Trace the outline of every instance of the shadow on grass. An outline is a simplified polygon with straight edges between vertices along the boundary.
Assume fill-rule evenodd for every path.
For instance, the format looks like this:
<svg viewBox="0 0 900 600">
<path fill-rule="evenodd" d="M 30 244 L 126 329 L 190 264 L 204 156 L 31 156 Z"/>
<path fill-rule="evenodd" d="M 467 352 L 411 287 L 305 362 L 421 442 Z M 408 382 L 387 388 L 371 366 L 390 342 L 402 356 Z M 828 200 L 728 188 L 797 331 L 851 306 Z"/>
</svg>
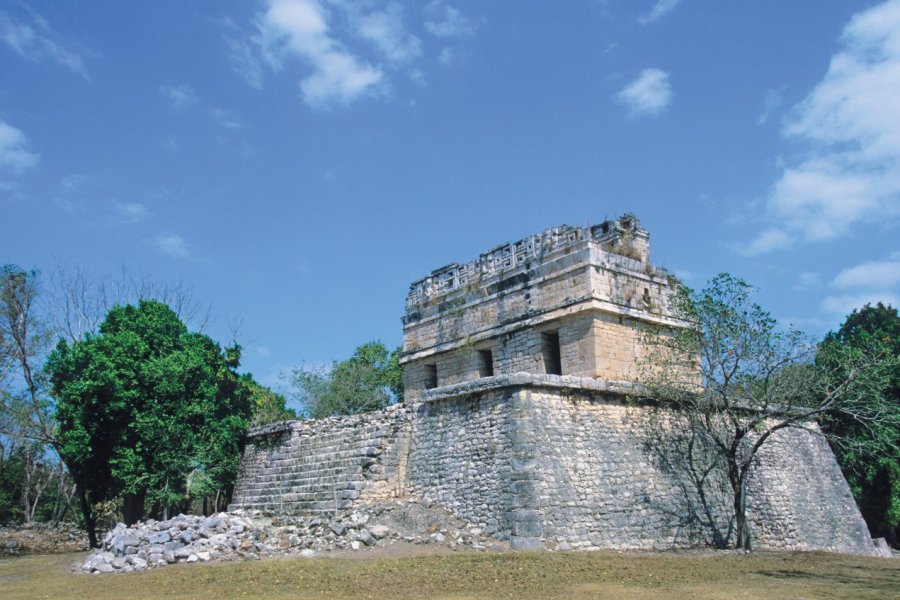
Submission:
<svg viewBox="0 0 900 600">
<path fill-rule="evenodd" d="M 859 587 L 885 591 L 891 594 L 897 594 L 900 587 L 895 569 L 882 571 L 868 568 L 864 570 L 864 574 L 858 575 L 843 571 L 831 572 L 825 572 L 813 570 L 785 569 L 777 570 L 764 570 L 756 572 L 762 576 L 785 580 L 814 581 L 830 586 L 835 585 Z M 849 567 L 856 569 L 862 569 L 862 567 Z"/>
</svg>

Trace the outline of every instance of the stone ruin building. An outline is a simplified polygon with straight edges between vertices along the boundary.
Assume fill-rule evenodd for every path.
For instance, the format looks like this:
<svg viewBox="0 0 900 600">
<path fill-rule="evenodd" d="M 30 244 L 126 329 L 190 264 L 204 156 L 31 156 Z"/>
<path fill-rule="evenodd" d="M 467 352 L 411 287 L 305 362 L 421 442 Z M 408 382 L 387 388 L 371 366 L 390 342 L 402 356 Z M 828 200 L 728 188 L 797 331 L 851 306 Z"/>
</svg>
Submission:
<svg viewBox="0 0 900 600">
<path fill-rule="evenodd" d="M 360 415 L 275 424 L 251 430 L 232 507 L 278 512 L 326 515 L 385 498 L 426 498 L 518 549 L 669 549 L 714 545 L 733 528 L 727 495 L 700 498 L 685 472 L 659 459 L 652 449 L 646 409 L 627 401 L 641 353 L 639 329 L 649 326 L 682 326 L 669 312 L 670 277 L 649 262 L 649 236 L 633 215 L 587 227 L 561 226 L 485 252 L 469 264 L 450 264 L 411 284 L 404 319 L 404 401 L 381 411 Z M 747 513 L 757 548 L 818 549 L 870 554 L 873 547 L 866 527 L 830 449 L 822 437 L 800 430 L 785 430 L 765 445 L 752 472 Z"/>
</svg>

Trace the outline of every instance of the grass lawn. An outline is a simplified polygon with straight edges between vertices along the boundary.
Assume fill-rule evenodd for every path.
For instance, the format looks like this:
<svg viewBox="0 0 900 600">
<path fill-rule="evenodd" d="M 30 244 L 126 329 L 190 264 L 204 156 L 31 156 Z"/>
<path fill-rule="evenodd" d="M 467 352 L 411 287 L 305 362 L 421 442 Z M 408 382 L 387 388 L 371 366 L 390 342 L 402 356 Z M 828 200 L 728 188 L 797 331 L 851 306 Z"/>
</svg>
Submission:
<svg viewBox="0 0 900 600">
<path fill-rule="evenodd" d="M 209 598 L 370 598 L 378 600 L 433 598 L 652 598 L 716 599 L 721 598 L 900 598 L 900 561 L 814 553 L 703 554 L 525 553 L 456 553 L 396 557 L 289 559 L 233 563 L 177 565 L 140 573 L 103 575 L 74 574 L 68 566 L 83 559 L 85 554 L 38 556 L 0 560 L 0 599 L 9 600 L 24 598 L 74 599 Z"/>
</svg>

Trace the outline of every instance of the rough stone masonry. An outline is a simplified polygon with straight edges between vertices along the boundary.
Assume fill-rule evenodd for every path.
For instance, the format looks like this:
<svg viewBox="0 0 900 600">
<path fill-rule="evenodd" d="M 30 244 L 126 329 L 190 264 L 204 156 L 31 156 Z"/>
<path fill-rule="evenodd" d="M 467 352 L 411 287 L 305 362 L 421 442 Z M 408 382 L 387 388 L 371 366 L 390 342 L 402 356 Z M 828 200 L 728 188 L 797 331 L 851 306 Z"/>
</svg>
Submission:
<svg viewBox="0 0 900 600">
<path fill-rule="evenodd" d="M 404 402 L 375 413 L 310 421 L 292 421 L 251 430 L 232 507 L 277 513 L 327 515 L 388 498 L 417 497 L 442 505 L 458 517 L 519 549 L 670 549 L 718 545 L 734 534 L 724 474 L 714 473 L 703 495 L 699 493 L 686 466 L 661 459 L 647 409 L 626 402 L 641 357 L 640 330 L 645 327 L 681 327 L 669 310 L 670 278 L 649 261 L 649 236 L 634 216 L 627 216 L 585 228 L 562 226 L 488 251 L 468 264 L 450 264 L 411 284 L 404 319 Z M 752 473 L 748 511 L 756 547 L 775 549 L 817 549 L 869 554 L 874 550 L 868 531 L 828 445 L 821 436 L 802 430 L 783 430 L 765 446 Z"/>
</svg>

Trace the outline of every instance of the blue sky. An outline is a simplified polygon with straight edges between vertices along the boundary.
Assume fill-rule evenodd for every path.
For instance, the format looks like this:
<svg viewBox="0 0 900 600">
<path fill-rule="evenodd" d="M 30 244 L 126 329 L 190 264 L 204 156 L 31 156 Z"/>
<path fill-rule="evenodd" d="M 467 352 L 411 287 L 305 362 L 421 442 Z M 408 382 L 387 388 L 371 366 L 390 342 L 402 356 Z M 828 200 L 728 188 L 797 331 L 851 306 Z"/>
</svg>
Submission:
<svg viewBox="0 0 900 600">
<path fill-rule="evenodd" d="M 0 0 L 0 262 L 40 269 L 83 267 L 101 277 L 121 269 L 160 281 L 185 281 L 199 301 L 214 306 L 208 333 L 225 342 L 236 323 L 245 349 L 244 366 L 268 384 L 287 366 L 342 358 L 370 338 L 398 345 L 408 283 L 447 263 L 469 261 L 485 250 L 562 223 L 584 226 L 633 211 L 651 233 L 653 259 L 695 287 L 724 270 L 758 285 L 763 307 L 817 336 L 837 326 L 851 309 L 869 301 L 900 302 L 900 2 L 796 0 L 699 2 L 695 0 L 521 2 L 337 0 L 78 2 Z"/>
</svg>

